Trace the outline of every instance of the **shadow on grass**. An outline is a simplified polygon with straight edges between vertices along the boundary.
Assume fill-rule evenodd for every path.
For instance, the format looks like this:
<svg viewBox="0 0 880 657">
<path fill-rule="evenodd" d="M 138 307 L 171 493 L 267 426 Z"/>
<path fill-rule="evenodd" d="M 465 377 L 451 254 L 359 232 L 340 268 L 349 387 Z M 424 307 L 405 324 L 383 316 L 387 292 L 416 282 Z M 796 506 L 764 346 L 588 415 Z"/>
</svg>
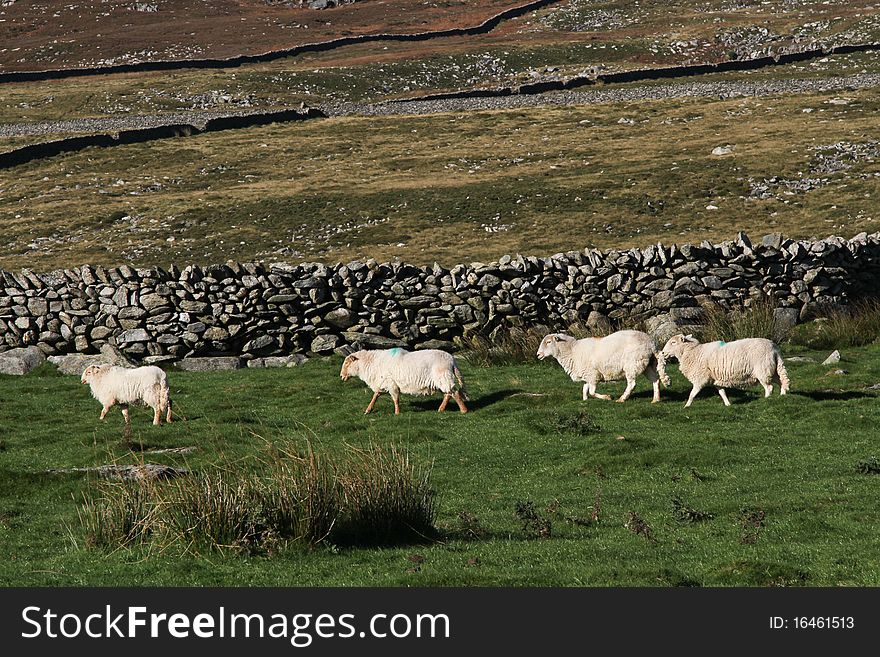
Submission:
<svg viewBox="0 0 880 657">
<path fill-rule="evenodd" d="M 466 402 L 467 407 L 469 411 L 481 410 L 523 391 L 518 389 L 507 389 L 493 392 L 489 394 L 469 398 Z M 430 398 L 411 402 L 412 407 L 423 411 L 430 410 L 437 410 L 440 403 L 440 399 L 432 397 Z M 448 412 L 458 412 L 458 408 L 454 400 L 450 400 L 446 410 Z"/>
<path fill-rule="evenodd" d="M 815 390 L 817 391 L 794 392 L 788 394 L 805 397 L 817 401 L 844 401 L 865 398 L 876 398 L 877 395 L 869 392 L 859 391 L 829 390 Z"/>
</svg>

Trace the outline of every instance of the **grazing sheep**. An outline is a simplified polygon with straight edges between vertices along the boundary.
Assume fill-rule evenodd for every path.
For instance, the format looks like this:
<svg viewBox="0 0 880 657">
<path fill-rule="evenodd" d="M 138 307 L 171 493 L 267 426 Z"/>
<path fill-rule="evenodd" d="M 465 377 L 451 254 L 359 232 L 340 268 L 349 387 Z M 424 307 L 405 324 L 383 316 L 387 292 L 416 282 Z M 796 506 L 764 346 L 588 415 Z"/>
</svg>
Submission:
<svg viewBox="0 0 880 657">
<path fill-rule="evenodd" d="M 681 373 L 691 382 L 693 386 L 685 407 L 689 407 L 700 390 L 707 385 L 715 385 L 725 405 L 731 406 L 725 391 L 725 387 L 744 387 L 758 382 L 763 386 L 766 398 L 772 394 L 774 380 L 780 382 L 780 395 L 786 394 L 790 383 L 779 348 L 772 341 L 762 338 L 748 338 L 727 343 L 720 341 L 700 344 L 693 336 L 680 334 L 671 337 L 662 350 L 664 354 L 678 359 Z"/>
<path fill-rule="evenodd" d="M 103 420 L 111 407 L 116 404 L 120 405 L 126 424 L 130 422 L 128 406 L 132 403 L 142 402 L 154 409 L 153 425 L 159 425 L 162 412 L 166 412 L 166 422 L 172 422 L 172 407 L 167 376 L 163 370 L 155 366 L 128 368 L 104 364 L 88 366 L 82 374 L 81 383 L 90 385 L 92 394 L 103 406 L 99 419 Z"/>
<path fill-rule="evenodd" d="M 665 371 L 665 361 L 662 354 L 656 351 L 656 347 L 651 337 L 641 331 L 626 330 L 613 333 L 605 337 L 591 337 L 578 340 L 566 334 L 556 333 L 545 336 L 537 352 L 538 358 L 554 357 L 574 381 L 583 381 L 583 400 L 587 400 L 589 396 L 609 400 L 611 396 L 595 392 L 598 381 L 626 379 L 627 387 L 617 402 L 625 402 L 634 388 L 636 377 L 643 373 L 653 385 L 653 404 L 660 400 L 660 380 L 667 386 L 671 383 Z"/>
<path fill-rule="evenodd" d="M 444 412 L 451 396 L 455 400 L 461 413 L 467 413 L 463 395 L 464 385 L 460 371 L 453 356 L 441 350 L 430 349 L 413 352 L 400 348 L 383 350 L 362 350 L 349 355 L 344 360 L 340 374 L 343 381 L 354 375 L 361 379 L 375 392 L 364 414 L 372 411 L 379 395 L 383 392 L 388 392 L 393 400 L 396 415 L 400 413 L 399 400 L 400 393 L 427 395 L 439 391 L 445 394 L 438 410 Z"/>
</svg>

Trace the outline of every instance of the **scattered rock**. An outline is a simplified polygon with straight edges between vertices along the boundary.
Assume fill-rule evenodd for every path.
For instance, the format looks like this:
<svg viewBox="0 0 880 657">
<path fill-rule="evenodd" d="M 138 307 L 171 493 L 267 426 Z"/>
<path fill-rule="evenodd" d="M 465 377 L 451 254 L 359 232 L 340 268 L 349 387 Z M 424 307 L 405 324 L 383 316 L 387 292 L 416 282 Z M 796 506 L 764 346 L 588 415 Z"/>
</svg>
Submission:
<svg viewBox="0 0 880 657">
<path fill-rule="evenodd" d="M 716 147 L 710 152 L 714 156 L 722 156 L 727 155 L 732 153 L 736 146 L 728 144 L 728 145 Z"/>
<path fill-rule="evenodd" d="M 189 358 L 185 358 L 177 362 L 177 368 L 186 371 L 202 372 L 207 371 L 225 371 L 239 369 L 241 368 L 241 360 L 237 357 L 193 357 Z"/>
<path fill-rule="evenodd" d="M 0 353 L 0 374 L 19 375 L 23 375 L 28 373 L 46 361 L 46 357 L 36 345 L 24 348 L 18 348 Z"/>
<path fill-rule="evenodd" d="M 105 478 L 113 479 L 134 480 L 163 479 L 172 478 L 189 474 L 189 470 L 160 464 L 146 463 L 135 465 L 120 465 L 116 464 L 91 467 L 60 469 L 50 470 L 55 473 L 93 473 Z"/>
<path fill-rule="evenodd" d="M 835 349 L 822 363 L 822 365 L 829 365 L 838 363 L 841 359 L 841 355 L 839 351 Z"/>
</svg>

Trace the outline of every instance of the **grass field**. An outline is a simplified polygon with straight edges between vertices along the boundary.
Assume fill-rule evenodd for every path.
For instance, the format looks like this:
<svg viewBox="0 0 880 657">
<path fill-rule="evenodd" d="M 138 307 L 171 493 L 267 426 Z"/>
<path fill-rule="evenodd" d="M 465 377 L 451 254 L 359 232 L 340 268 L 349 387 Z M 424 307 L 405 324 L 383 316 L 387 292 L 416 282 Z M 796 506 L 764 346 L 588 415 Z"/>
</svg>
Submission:
<svg viewBox="0 0 880 657">
<path fill-rule="evenodd" d="M 406 398 L 401 417 L 392 416 L 388 398 L 379 399 L 378 414 L 362 416 L 370 392 L 359 382 L 338 380 L 339 358 L 312 360 L 300 368 L 212 374 L 169 373 L 180 421 L 157 428 L 150 426 L 148 410 L 136 411 L 129 443 L 123 441 L 122 418 L 116 408 L 104 423 L 98 421 L 99 406 L 75 377 L 63 377 L 47 366 L 25 377 L 0 377 L 0 542 L 5 550 L 0 575 L 2 585 L 376 585 L 409 586 L 478 585 L 819 586 L 880 584 L 880 561 L 876 549 L 878 465 L 875 427 L 880 423 L 879 392 L 867 388 L 880 380 L 880 346 L 844 349 L 844 360 L 834 367 L 791 361 L 792 395 L 762 399 L 756 390 L 730 394 L 734 406 L 725 408 L 715 393 L 705 390 L 688 411 L 682 407 L 689 386 L 673 366 L 671 387 L 660 404 L 651 405 L 648 385 L 643 380 L 627 404 L 580 400 L 580 389 L 554 364 L 534 363 L 488 368 L 463 363 L 473 412 L 436 414 L 437 399 Z M 274 445 L 302 449 L 309 440 L 320 455 L 340 454 L 346 446 L 395 445 L 432 470 L 430 482 L 436 492 L 438 541 L 387 548 L 291 548 L 269 557 L 211 553 L 196 556 L 167 551 L 87 549 L 77 515 L 83 493 L 96 485 L 87 475 L 49 471 L 111 463 L 162 462 L 201 470 L 220 463 L 245 472 Z M 150 453 L 152 449 L 196 446 L 198 450 L 186 456 Z M 826 354 L 788 346 L 784 351 L 821 361 Z M 605 384 L 609 392 L 620 392 L 622 384 Z M 849 374 L 828 374 L 839 367 Z"/>
</svg>

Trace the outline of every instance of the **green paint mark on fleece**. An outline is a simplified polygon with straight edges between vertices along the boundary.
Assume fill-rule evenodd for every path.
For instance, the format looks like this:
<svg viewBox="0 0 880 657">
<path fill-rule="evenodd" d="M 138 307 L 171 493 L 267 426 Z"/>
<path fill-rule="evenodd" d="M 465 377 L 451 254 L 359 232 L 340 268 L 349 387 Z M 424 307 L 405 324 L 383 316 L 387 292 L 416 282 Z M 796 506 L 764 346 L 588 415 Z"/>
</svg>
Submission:
<svg viewBox="0 0 880 657">
<path fill-rule="evenodd" d="M 392 355 L 396 355 L 402 352 L 402 348 L 397 347 L 389 349 L 389 353 Z"/>
<path fill-rule="evenodd" d="M 726 345 L 727 343 L 723 341 L 718 341 L 719 346 L 722 347 Z"/>
</svg>

